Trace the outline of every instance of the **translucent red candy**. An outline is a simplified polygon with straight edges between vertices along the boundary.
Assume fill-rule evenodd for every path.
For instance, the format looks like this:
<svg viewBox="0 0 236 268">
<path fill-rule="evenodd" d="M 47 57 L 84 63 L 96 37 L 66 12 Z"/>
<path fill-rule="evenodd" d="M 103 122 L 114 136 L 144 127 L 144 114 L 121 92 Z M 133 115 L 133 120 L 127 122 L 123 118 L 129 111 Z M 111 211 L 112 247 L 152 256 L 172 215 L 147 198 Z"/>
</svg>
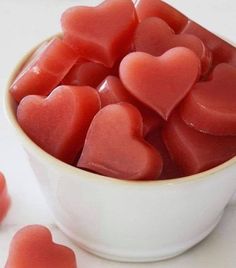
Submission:
<svg viewBox="0 0 236 268">
<path fill-rule="evenodd" d="M 201 61 L 202 69 L 203 74 L 207 73 L 211 65 L 212 60 L 211 53 L 209 50 L 199 38 L 193 35 L 185 34 L 180 34 L 176 35 L 166 22 L 159 18 L 155 17 L 151 17 L 146 19 L 140 23 L 136 30 L 134 38 L 134 43 L 136 51 L 146 52 L 154 56 L 160 56 L 168 50 L 175 47 L 185 47 L 191 49 L 198 56 Z"/>
<path fill-rule="evenodd" d="M 117 178 L 131 180 L 152 180 L 158 178 L 162 170 L 162 160 L 157 150 L 145 141 L 143 137 L 142 120 L 141 114 L 139 112 L 133 105 L 126 103 L 121 103 L 119 104 L 112 104 L 105 107 L 98 112 L 91 124 L 87 135 L 82 153 L 78 163 L 78 167 L 93 171 L 100 174 Z"/>
<path fill-rule="evenodd" d="M 199 59 L 194 52 L 186 48 L 178 47 L 167 51 L 166 53 L 159 57 L 154 57 L 148 54 L 141 52 L 135 52 L 126 56 L 121 63 L 120 68 L 120 76 L 123 83 L 129 92 L 142 102 L 158 113 L 166 120 L 167 120 L 172 111 L 187 94 L 199 76 L 200 67 L 200 63 Z"/>
<path fill-rule="evenodd" d="M 13 238 L 10 247 L 9 255 L 6 263 L 4 268 L 65 268 L 77 268 L 76 257 L 73 251 L 69 248 L 65 246 L 57 244 L 52 241 L 52 236 L 49 230 L 45 227 L 38 225 L 34 225 L 30 226 L 27 226 L 18 231 Z"/>
<path fill-rule="evenodd" d="M 151 17 L 158 17 L 162 19 L 167 22 L 170 27 L 177 33 L 178 33 L 184 28 L 188 21 L 188 18 L 180 12 L 173 7 L 163 1 L 159 0 L 137 0 L 136 4 L 136 8 L 139 20 L 142 21 L 146 18 Z"/>
<path fill-rule="evenodd" d="M 124 54 L 131 45 L 133 34 L 138 22 L 133 2 L 130 0 L 106 0 L 96 7 L 73 7 L 65 11 L 62 16 L 61 22 L 64 35 L 64 40 L 75 49 L 80 57 L 96 62 L 101 63 L 108 67 L 112 67 L 116 61 Z"/>
<path fill-rule="evenodd" d="M 170 119 L 163 131 L 163 135 L 164 141 L 166 145 L 171 156 L 182 170 L 184 171 L 185 175 L 190 175 L 198 173 L 207 170 L 225 162 L 235 156 L 236 156 L 236 136 L 229 136 L 225 137 L 219 136 L 214 136 L 207 134 L 202 133 L 193 129 L 185 124 L 181 119 L 177 112 Z"/>
<path fill-rule="evenodd" d="M 44 43 L 42 48 L 29 59 L 24 69 L 19 73 L 14 82 L 10 87 L 10 91 L 15 100 L 18 102 L 25 96 L 33 94 L 42 95 L 46 96 L 58 85 L 77 60 L 78 57 L 73 50 L 60 39 L 59 38 L 55 38 L 46 45 Z"/>
<path fill-rule="evenodd" d="M 225 62 L 234 65 L 236 68 L 236 48 L 232 45 L 227 42 L 214 34 L 193 21 L 189 21 L 185 28 L 183 29 L 182 33 L 191 34 L 196 36 L 201 39 L 204 43 L 212 52 L 213 56 L 213 60 L 212 67 L 216 66 L 217 64 Z"/>
<path fill-rule="evenodd" d="M 5 217 L 9 209 L 10 205 L 10 197 L 9 197 L 7 188 L 6 181 L 3 174 L 0 171 L 0 224 Z"/>
<path fill-rule="evenodd" d="M 108 76 L 98 88 L 99 96 L 100 94 L 101 103 L 102 107 L 104 107 L 110 104 L 113 104 L 121 102 L 127 102 L 134 105 L 140 111 L 143 118 L 144 135 L 146 135 L 152 130 L 161 127 L 163 121 L 159 115 L 133 97 L 125 88 L 124 86 L 118 78 L 114 76 Z"/>
<path fill-rule="evenodd" d="M 202 132 L 203 132 L 215 135 L 236 135 L 236 67 L 225 63 L 223 63 L 216 66 L 209 81 L 205 81 L 195 84 L 193 88 L 181 107 L 181 113 L 182 117 L 187 124 Z"/>
<path fill-rule="evenodd" d="M 87 130 L 91 121 L 100 108 L 100 102 L 98 94 L 93 88 L 87 86 L 83 87 L 75 86 L 60 86 L 53 91 L 47 98 L 45 97 L 33 95 L 25 97 L 20 103 L 17 110 L 17 119 L 22 128 L 31 139 L 43 149 L 47 152 L 61 160 L 71 164 L 73 164 L 78 154 L 82 149 Z"/>
<path fill-rule="evenodd" d="M 67 85 L 88 86 L 94 87 L 96 88 L 106 77 L 107 76 L 112 73 L 113 70 L 102 65 L 97 63 L 88 61 L 86 60 L 81 59 L 77 61 L 77 62 L 72 68 L 62 81 L 61 84 Z"/>
</svg>

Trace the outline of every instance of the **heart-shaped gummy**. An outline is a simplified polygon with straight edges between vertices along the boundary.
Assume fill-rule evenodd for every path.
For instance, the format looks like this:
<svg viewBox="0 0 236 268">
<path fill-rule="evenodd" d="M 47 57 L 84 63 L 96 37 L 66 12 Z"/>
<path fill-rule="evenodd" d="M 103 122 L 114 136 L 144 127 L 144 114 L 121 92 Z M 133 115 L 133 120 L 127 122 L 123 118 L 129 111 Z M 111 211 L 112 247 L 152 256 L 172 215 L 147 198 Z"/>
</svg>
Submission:
<svg viewBox="0 0 236 268">
<path fill-rule="evenodd" d="M 43 43 L 28 60 L 23 68 L 20 72 L 11 86 L 10 91 L 15 100 L 19 102 L 25 96 L 34 94 L 47 96 L 61 81 L 71 68 L 76 62 L 78 57 L 76 53 L 62 40 L 58 38 L 56 38 L 47 43 Z"/>
<path fill-rule="evenodd" d="M 96 7 L 73 7 L 64 12 L 62 16 L 61 22 L 64 34 L 64 40 L 74 48 L 82 58 L 85 58 L 92 61 L 104 64 L 108 67 L 112 67 L 115 62 L 130 47 L 134 31 L 137 24 L 137 17 L 134 5 L 131 0 L 105 0 L 103 3 Z"/>
<path fill-rule="evenodd" d="M 228 63 L 235 66 L 236 68 L 236 48 L 232 45 L 228 43 L 224 40 L 209 31 L 198 24 L 192 21 L 189 21 L 185 28 L 183 29 L 182 33 L 191 34 L 196 36 L 202 40 L 207 47 L 211 50 L 212 54 L 212 67 L 214 67 L 220 63 Z"/>
<path fill-rule="evenodd" d="M 10 247 L 8 259 L 6 265 L 5 263 L 5 268 L 76 268 L 76 258 L 74 252 L 69 248 L 62 245 L 56 244 L 52 241 L 52 236 L 49 230 L 45 227 L 38 225 L 34 225 L 30 226 L 27 226 L 18 231 L 13 238 Z"/>
<path fill-rule="evenodd" d="M 104 175 L 121 179 L 136 180 L 150 180 L 155 179 L 160 175 L 162 168 L 162 160 L 158 152 L 149 144 L 143 139 L 143 131 L 142 118 L 140 113 L 133 105 L 126 103 L 118 103 L 109 105 L 100 110 L 94 118 L 91 124 L 87 134 L 84 147 L 78 163 L 78 167 L 84 168 L 95 172 Z"/>
<path fill-rule="evenodd" d="M 68 163 L 74 163 L 75 160 L 83 145 L 87 130 L 91 121 L 100 108 L 100 101 L 99 96 L 95 89 L 89 87 L 67 86 L 59 86 L 47 97 L 38 96 L 34 95 L 25 97 L 20 103 L 17 110 L 17 118 L 20 125 L 29 137 L 44 150 L 59 159 Z"/>
<path fill-rule="evenodd" d="M 8 194 L 7 186 L 6 181 L 3 174 L 0 171 L 0 223 L 3 220 L 7 213 L 9 209 L 10 205 L 10 198 Z"/>
<path fill-rule="evenodd" d="M 215 135 L 236 135 L 236 67 L 225 63 L 217 65 L 212 74 L 211 80 L 202 82 L 195 84 L 192 90 L 182 105 L 181 115 L 185 122 L 196 129 L 203 132 Z"/>
<path fill-rule="evenodd" d="M 161 56 L 165 52 L 170 49 L 176 47 L 186 47 L 192 50 L 198 56 L 201 61 L 202 65 L 202 72 L 203 74 L 207 73 L 211 65 L 211 52 L 207 49 L 202 41 L 197 37 L 193 35 L 184 34 L 180 34 L 176 35 L 166 22 L 159 18 L 153 17 L 146 19 L 140 23 L 136 30 L 134 39 L 134 43 L 136 51 L 145 52 L 150 54 L 154 56 Z"/>
<path fill-rule="evenodd" d="M 67 85 L 88 86 L 94 87 L 96 88 L 106 77 L 107 76 L 112 73 L 113 70 L 102 65 L 97 63 L 88 61 L 81 59 L 79 59 L 62 81 L 61 84 Z"/>
<path fill-rule="evenodd" d="M 109 76 L 99 85 L 98 90 L 100 96 L 101 102 L 101 106 L 104 107 L 110 104 L 113 104 L 121 102 L 127 102 L 134 105 L 140 112 L 143 118 L 144 130 L 144 134 L 145 136 L 152 130 L 161 126 L 163 121 L 160 116 L 149 108 L 144 105 L 139 101 L 132 96 L 125 88 L 123 84 L 121 83 L 120 79 L 114 76 Z"/>
<path fill-rule="evenodd" d="M 167 147 L 170 154 L 175 161 L 182 169 L 186 175 L 190 175 L 198 173 L 209 169 L 221 164 L 235 156 L 236 156 L 236 137 L 234 137 L 226 136 L 228 137 L 216 136 L 202 133 L 193 129 L 185 124 L 180 117 L 179 114 L 175 113 L 171 117 L 167 123 L 163 131 L 163 135 L 164 141 Z"/>
<path fill-rule="evenodd" d="M 176 106 L 187 94 L 199 76 L 200 67 L 200 63 L 199 59 L 194 52 L 186 48 L 181 48 L 179 47 L 169 50 L 160 57 L 155 57 L 142 52 L 135 52 L 128 55 L 122 60 L 120 67 L 120 76 L 123 83 L 129 92 L 142 102 L 160 114 L 163 118 L 167 120 L 171 112 Z"/>
<path fill-rule="evenodd" d="M 142 21 L 146 18 L 151 17 L 158 17 L 162 19 L 167 22 L 170 27 L 177 33 L 179 33 L 185 26 L 188 22 L 188 18 L 180 12 L 173 7 L 164 2 L 160 0 L 137 0 L 135 6 L 136 4 L 136 8 L 139 20 Z"/>
</svg>

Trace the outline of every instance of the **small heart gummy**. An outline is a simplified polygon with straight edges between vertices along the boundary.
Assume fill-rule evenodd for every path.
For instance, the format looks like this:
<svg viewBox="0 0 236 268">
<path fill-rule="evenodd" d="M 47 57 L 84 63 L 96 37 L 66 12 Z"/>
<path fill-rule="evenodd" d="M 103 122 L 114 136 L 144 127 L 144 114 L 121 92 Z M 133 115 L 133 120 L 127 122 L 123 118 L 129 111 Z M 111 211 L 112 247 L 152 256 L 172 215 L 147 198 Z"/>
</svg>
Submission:
<svg viewBox="0 0 236 268">
<path fill-rule="evenodd" d="M 82 153 L 78 163 L 78 167 L 84 168 L 98 173 L 104 175 L 121 179 L 136 180 L 150 180 L 155 179 L 160 175 L 162 168 L 162 160 L 157 150 L 156 150 L 144 140 L 143 135 L 142 117 L 138 110 L 133 105 L 126 103 L 121 103 L 119 104 L 112 104 L 107 106 L 100 110 L 94 118 L 89 128 Z"/>
<path fill-rule="evenodd" d="M 61 160 L 71 164 L 74 162 L 83 145 L 87 130 L 91 121 L 100 108 L 100 101 L 99 96 L 95 89 L 90 87 L 68 86 L 60 86 L 53 91 L 48 97 L 37 96 L 35 95 L 25 97 L 20 103 L 17 110 L 17 119 L 22 128 L 29 137 L 44 150 L 54 156 Z"/>
<path fill-rule="evenodd" d="M 119 58 L 131 45 L 133 34 L 137 24 L 137 17 L 134 5 L 131 0 L 105 0 L 103 3 L 96 7 L 73 7 L 64 12 L 62 16 L 61 22 L 64 34 L 64 40 L 69 44 L 77 51 L 79 56 L 95 62 L 101 63 L 111 68 Z"/>
<path fill-rule="evenodd" d="M 200 131 L 214 135 L 236 135 L 236 67 L 230 65 L 225 63 L 223 63 L 216 66 L 209 81 L 200 82 L 195 85 L 188 96 L 183 103 L 181 111 L 181 115 L 185 122 L 189 125 Z"/>
<path fill-rule="evenodd" d="M 134 39 L 134 43 L 136 51 L 145 52 L 150 54 L 154 56 L 161 56 L 165 52 L 170 49 L 176 47 L 185 47 L 191 49 L 198 56 L 201 61 L 202 65 L 202 74 L 206 74 L 211 66 L 212 57 L 210 51 L 199 38 L 193 35 L 184 34 L 180 34 L 176 35 L 166 22 L 160 19 L 161 18 L 152 17 L 146 19 L 140 23 L 136 30 Z"/>
<path fill-rule="evenodd" d="M 175 161 L 184 172 L 186 176 L 187 175 L 197 174 L 198 173 L 207 170 L 225 162 L 235 156 L 236 156 L 236 137 L 229 137 L 215 136 L 199 132 L 185 124 L 180 117 L 179 113 L 175 112 L 167 123 L 163 131 L 163 135 L 164 141 L 167 147 L 170 154 Z"/>
<path fill-rule="evenodd" d="M 73 251 L 67 247 L 57 244 L 52 241 L 52 236 L 49 230 L 45 227 L 38 225 L 33 225 L 31 226 L 27 226 L 23 228 L 15 234 L 11 243 L 10 248 L 8 259 L 6 265 L 5 263 L 5 268 L 77 268 L 75 255 Z"/>
<path fill-rule="evenodd" d="M 187 94 L 199 76 L 200 66 L 200 61 L 193 51 L 186 48 L 178 48 L 169 49 L 166 53 L 159 57 L 155 57 L 143 52 L 135 52 L 126 56 L 121 63 L 120 68 L 120 76 L 123 83 L 129 92 L 142 102 L 158 113 L 166 120 L 167 120 L 172 111 Z"/>
</svg>

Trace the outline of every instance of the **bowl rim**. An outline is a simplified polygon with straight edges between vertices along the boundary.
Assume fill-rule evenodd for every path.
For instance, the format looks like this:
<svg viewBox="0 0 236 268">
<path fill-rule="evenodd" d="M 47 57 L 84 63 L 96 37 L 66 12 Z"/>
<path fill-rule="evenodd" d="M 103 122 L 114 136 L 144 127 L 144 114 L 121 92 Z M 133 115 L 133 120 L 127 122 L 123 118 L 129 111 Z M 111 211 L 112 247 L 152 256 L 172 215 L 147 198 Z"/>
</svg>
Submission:
<svg viewBox="0 0 236 268">
<path fill-rule="evenodd" d="M 212 175 L 230 167 L 231 166 L 236 165 L 236 156 L 225 162 L 215 167 L 210 169 L 193 175 L 182 177 L 170 179 L 158 180 L 127 180 L 115 178 L 93 173 L 68 164 L 56 158 L 48 153 L 42 149 L 35 143 L 30 139 L 20 126 L 16 118 L 16 115 L 12 106 L 16 107 L 17 103 L 10 94 L 9 89 L 21 69 L 29 58 L 35 51 L 38 48 L 44 43 L 50 41 L 52 38 L 61 36 L 57 34 L 46 39 L 35 46 L 31 49 L 20 59 L 15 67 L 11 73 L 8 79 L 4 92 L 3 107 L 5 116 L 12 127 L 16 131 L 14 132 L 20 136 L 21 143 L 27 148 L 30 148 L 30 152 L 31 152 L 39 158 L 49 163 L 58 168 L 67 172 L 72 173 L 79 176 L 83 175 L 86 176 L 86 179 L 98 179 L 100 183 L 102 179 L 103 182 L 112 182 L 118 184 L 135 186 L 133 185 L 164 185 L 195 182 L 196 180 L 205 179 Z"/>
</svg>

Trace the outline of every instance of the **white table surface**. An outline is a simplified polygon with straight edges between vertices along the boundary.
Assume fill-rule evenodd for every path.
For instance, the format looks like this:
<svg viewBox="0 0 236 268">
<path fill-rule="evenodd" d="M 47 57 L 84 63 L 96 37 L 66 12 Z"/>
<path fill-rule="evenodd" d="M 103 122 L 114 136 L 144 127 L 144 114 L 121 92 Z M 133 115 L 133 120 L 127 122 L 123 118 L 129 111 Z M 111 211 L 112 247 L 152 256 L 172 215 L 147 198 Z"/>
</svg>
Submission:
<svg viewBox="0 0 236 268">
<path fill-rule="evenodd" d="M 214 232 L 201 243 L 186 253 L 176 258 L 163 262 L 147 264 L 133 264 L 117 263 L 101 259 L 87 253 L 73 245 L 57 228 L 54 223 L 53 218 L 37 186 L 36 180 L 25 155 L 13 132 L 9 127 L 4 117 L 1 101 L 0 111 L 0 169 L 5 173 L 12 199 L 12 207 L 7 217 L 0 226 L 0 268 L 4 267 L 8 252 L 9 244 L 14 233 L 24 225 L 33 224 L 44 224 L 50 228 L 56 241 L 72 247 L 75 250 L 80 268 L 161 268 L 236 268 L 236 207 L 232 206 L 226 209 L 224 217 Z M 79 3 L 88 5 L 97 3 L 100 1 L 52 0 L 0 0 L 0 31 L 1 35 L 0 44 L 0 94 L 1 100 L 8 76 L 16 63 L 29 49 L 46 37 L 60 31 L 59 19 L 62 12 L 65 8 Z M 175 6 L 199 23 L 236 43 L 236 0 L 231 0 L 169 0 L 168 2 Z"/>
</svg>

